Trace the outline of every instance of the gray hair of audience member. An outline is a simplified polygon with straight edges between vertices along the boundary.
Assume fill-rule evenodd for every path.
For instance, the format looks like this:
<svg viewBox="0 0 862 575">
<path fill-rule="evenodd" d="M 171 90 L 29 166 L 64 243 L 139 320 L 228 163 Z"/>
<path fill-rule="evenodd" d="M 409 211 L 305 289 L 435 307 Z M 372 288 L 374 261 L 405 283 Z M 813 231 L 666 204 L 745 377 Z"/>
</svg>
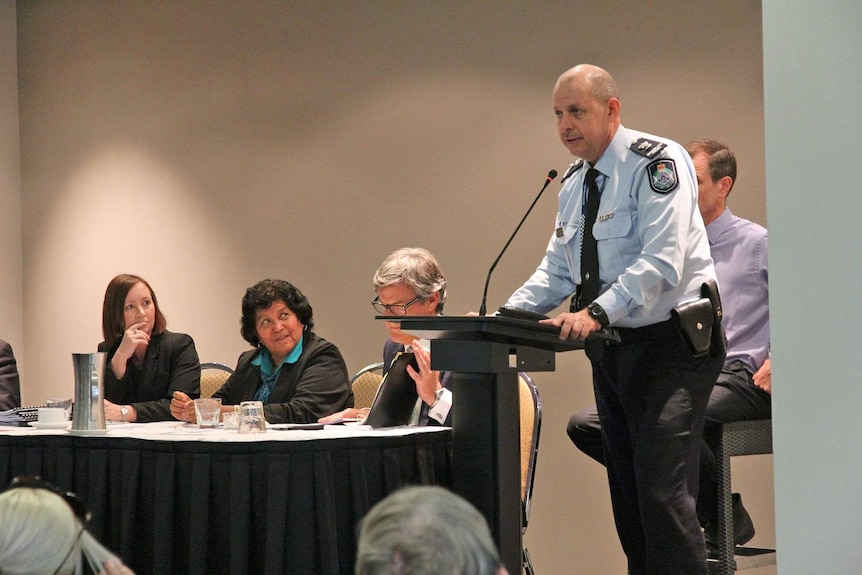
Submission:
<svg viewBox="0 0 862 575">
<path fill-rule="evenodd" d="M 73 573 L 81 553 L 81 537 L 84 529 L 70 507 L 60 496 L 45 489 L 15 488 L 0 494 L 0 570 L 3 574 L 26 575 L 50 574 L 54 573 L 67 574 Z"/>
<path fill-rule="evenodd" d="M 0 574 L 5 575 L 68 575 L 81 572 L 79 567 L 83 565 L 82 556 L 86 557 L 92 572 L 101 572 L 106 561 L 111 560 L 121 563 L 119 558 L 98 542 L 86 529 L 87 517 L 82 520 L 80 513 L 89 514 L 86 510 L 72 510 L 73 503 L 64 499 L 56 488 L 36 478 L 39 487 L 16 485 L 17 477 L 9 488 L 0 495 Z M 122 573 L 133 573 L 130 569 L 123 566 Z M 77 501 L 73 494 L 65 494 Z"/>
<path fill-rule="evenodd" d="M 440 296 L 436 309 L 436 313 L 442 313 L 447 294 L 446 289 L 446 280 L 435 257 L 428 250 L 421 248 L 401 248 L 390 254 L 383 262 L 374 275 L 373 284 L 375 291 L 387 286 L 401 283 L 410 287 L 417 296 L 424 300 L 439 292 Z"/>
<path fill-rule="evenodd" d="M 485 519 L 472 505 L 458 495 L 439 487 L 420 486 L 404 488 L 392 494 L 374 506 L 361 523 L 355 571 L 355 575 L 492 575 L 505 573 Z"/>
</svg>

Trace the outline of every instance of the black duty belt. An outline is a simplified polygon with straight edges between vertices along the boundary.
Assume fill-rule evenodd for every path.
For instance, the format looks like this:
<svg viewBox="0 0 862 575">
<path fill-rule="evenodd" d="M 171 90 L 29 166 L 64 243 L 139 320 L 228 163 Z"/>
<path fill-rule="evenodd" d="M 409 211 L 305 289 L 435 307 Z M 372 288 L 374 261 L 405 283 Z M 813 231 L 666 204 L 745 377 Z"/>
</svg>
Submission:
<svg viewBox="0 0 862 575">
<path fill-rule="evenodd" d="M 623 344 L 647 341 L 656 339 L 667 338 L 676 333 L 676 329 L 671 320 L 667 320 L 662 322 L 641 327 L 633 328 L 615 327 L 613 329 L 619 337 L 619 344 Z"/>
</svg>

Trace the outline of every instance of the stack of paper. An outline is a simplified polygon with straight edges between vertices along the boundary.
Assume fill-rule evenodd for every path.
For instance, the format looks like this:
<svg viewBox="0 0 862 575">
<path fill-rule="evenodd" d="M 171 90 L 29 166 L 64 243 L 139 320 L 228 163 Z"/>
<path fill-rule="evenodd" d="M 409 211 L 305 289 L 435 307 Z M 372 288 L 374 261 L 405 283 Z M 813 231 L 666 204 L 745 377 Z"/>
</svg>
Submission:
<svg viewBox="0 0 862 575">
<path fill-rule="evenodd" d="M 38 418 L 38 410 L 39 406 L 32 406 L 30 407 L 20 407 L 0 412 L 0 425 L 12 425 L 16 426 L 26 422 L 36 421 Z"/>
</svg>

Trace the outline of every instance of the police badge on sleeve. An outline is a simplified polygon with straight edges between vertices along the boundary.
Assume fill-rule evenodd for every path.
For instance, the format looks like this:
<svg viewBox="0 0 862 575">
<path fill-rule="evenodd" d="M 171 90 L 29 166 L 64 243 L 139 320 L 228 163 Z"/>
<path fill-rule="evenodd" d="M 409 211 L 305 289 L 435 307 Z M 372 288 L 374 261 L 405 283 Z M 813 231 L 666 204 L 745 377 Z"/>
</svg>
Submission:
<svg viewBox="0 0 862 575">
<path fill-rule="evenodd" d="M 658 159 L 649 164 L 647 168 L 650 186 L 652 190 L 660 194 L 666 194 L 674 190 L 678 184 L 678 179 L 674 161 L 670 159 Z"/>
</svg>

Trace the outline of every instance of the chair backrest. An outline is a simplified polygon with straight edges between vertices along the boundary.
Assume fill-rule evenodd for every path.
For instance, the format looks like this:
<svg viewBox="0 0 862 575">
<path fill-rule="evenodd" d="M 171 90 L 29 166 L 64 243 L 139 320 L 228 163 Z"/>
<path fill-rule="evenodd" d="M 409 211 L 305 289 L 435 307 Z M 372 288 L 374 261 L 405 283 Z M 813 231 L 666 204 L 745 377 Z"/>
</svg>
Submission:
<svg viewBox="0 0 862 575">
<path fill-rule="evenodd" d="M 205 398 L 211 397 L 224 383 L 230 376 L 234 372 L 231 368 L 225 365 L 218 363 L 201 363 L 201 374 L 200 387 L 201 393 L 200 397 Z"/>
<path fill-rule="evenodd" d="M 526 529 L 530 508 L 530 504 L 541 428 L 542 410 L 541 402 L 537 388 L 530 376 L 525 373 L 519 373 L 520 442 L 521 454 L 521 497 L 523 512 L 523 519 L 522 530 Z"/>
<path fill-rule="evenodd" d="M 354 396 L 354 408 L 360 408 L 370 407 L 376 394 L 378 388 L 382 379 L 382 374 L 383 362 L 377 362 L 364 367 L 355 374 L 351 379 L 351 384 Z"/>
</svg>

